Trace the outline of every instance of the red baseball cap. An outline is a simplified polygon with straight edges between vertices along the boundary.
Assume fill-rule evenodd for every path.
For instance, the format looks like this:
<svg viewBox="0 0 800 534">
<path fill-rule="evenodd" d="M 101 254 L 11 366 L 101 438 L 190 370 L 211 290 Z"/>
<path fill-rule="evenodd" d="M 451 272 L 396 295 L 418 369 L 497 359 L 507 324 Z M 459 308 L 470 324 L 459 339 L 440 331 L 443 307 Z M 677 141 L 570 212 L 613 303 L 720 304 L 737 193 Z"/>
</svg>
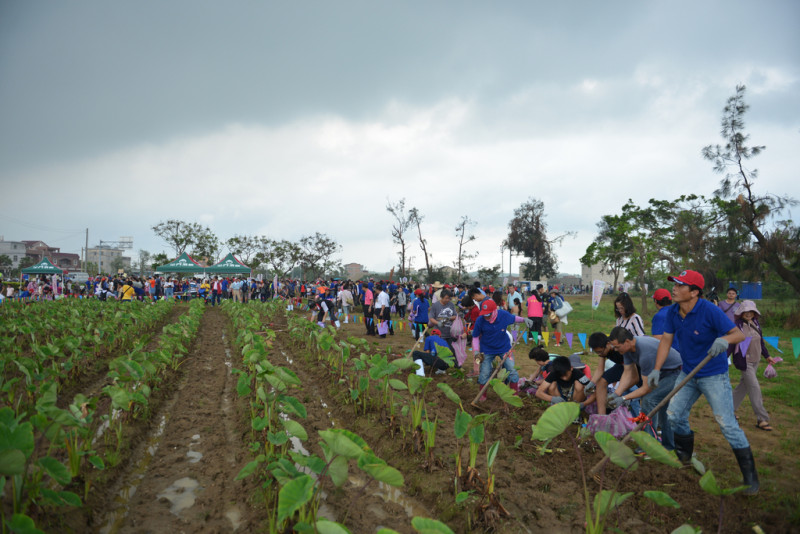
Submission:
<svg viewBox="0 0 800 534">
<path fill-rule="evenodd" d="M 488 315 L 494 312 L 497 308 L 497 304 L 491 299 L 483 299 L 485 300 L 481 303 L 479 315 L 480 316 Z"/>
<path fill-rule="evenodd" d="M 690 270 L 681 271 L 681 274 L 677 276 L 668 276 L 668 281 L 674 282 L 683 285 L 692 285 L 702 289 L 704 288 L 704 278 L 699 272 Z"/>
<path fill-rule="evenodd" d="M 414 291 L 415 296 L 416 295 L 422 295 L 424 294 L 424 290 L 423 290 L 420 288 L 419 288 Z"/>
<path fill-rule="evenodd" d="M 661 288 L 656 290 L 653 295 L 653 299 L 656 301 L 659 301 L 665 298 L 670 298 L 671 300 L 671 293 L 666 289 Z"/>
<path fill-rule="evenodd" d="M 441 335 L 441 331 L 439 329 L 435 328 L 431 330 L 432 335 Z"/>
</svg>

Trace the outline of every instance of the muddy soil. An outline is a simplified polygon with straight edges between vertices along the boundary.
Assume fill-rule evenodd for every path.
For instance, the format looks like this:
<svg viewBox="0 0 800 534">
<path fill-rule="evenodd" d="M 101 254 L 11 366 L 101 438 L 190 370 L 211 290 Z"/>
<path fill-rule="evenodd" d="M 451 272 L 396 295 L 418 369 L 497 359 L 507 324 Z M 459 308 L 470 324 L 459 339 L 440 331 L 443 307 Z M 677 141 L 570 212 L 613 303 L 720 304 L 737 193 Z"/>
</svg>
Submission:
<svg viewBox="0 0 800 534">
<path fill-rule="evenodd" d="M 486 442 L 501 441 L 501 447 L 495 467 L 497 493 L 513 518 L 480 526 L 502 532 L 584 532 L 583 486 L 578 458 L 568 432 L 577 435 L 578 425 L 550 444 L 551 453 L 540 455 L 537 444 L 530 441 L 531 426 L 548 405 L 529 397 L 522 408 L 510 410 L 493 394 L 477 410 L 468 405 L 479 390 L 475 380 L 448 375 L 436 376 L 435 381 L 447 383 L 457 392 L 470 413 L 494 412 L 498 414 L 487 427 Z M 416 451 L 408 435 L 404 438 L 378 412 L 356 417 L 345 388 L 339 386 L 320 362 L 306 364 L 302 350 L 293 350 L 285 343 L 293 363 L 289 367 L 298 374 L 311 398 L 306 404 L 310 411 L 318 394 L 326 408 L 326 416 L 363 437 L 378 455 L 405 474 L 403 497 L 414 503 L 413 514 L 442 519 L 456 532 L 468 532 L 468 510 L 476 504 L 457 506 L 454 502 L 454 454 L 459 448 L 452 428 L 457 406 L 449 400 L 432 384 L 426 396 L 430 418 L 441 421 L 436 437 L 437 465 L 430 470 L 421 452 Z M 642 461 L 636 471 L 623 475 L 620 469 L 610 465 L 604 472 L 604 488 L 620 479 L 618 490 L 636 494 L 609 516 L 608 525 L 624 532 L 668 533 L 685 522 L 709 531 L 717 531 L 720 500 L 701 491 L 698 484 L 699 476 L 691 469 L 673 469 L 651 461 Z M 698 435 L 698 455 L 726 487 L 737 484 L 739 471 L 730 449 L 721 437 L 708 407 L 701 402 L 693 413 L 692 423 Z M 767 532 L 800 532 L 800 527 L 787 521 L 785 509 L 755 505 L 752 498 L 736 495 L 726 499 L 722 532 L 752 532 L 752 525 L 759 525 Z M 389 516 L 382 522 L 348 516 L 346 524 L 356 532 L 373 532 L 381 525 L 402 530 L 411 518 L 386 506 L 384 512 Z M 390 346 L 397 355 L 414 345 L 410 333 L 405 331 L 383 339 L 369 338 L 377 350 Z M 659 507 L 641 495 L 648 490 L 664 490 L 682 505 L 678 510 Z M 587 470 L 602 458 L 602 453 L 591 439 L 581 448 L 582 458 Z M 797 478 L 781 477 L 780 481 L 762 481 L 762 487 L 769 493 L 787 491 Z M 527 357 L 527 348 L 519 347 L 516 360 L 525 373 L 531 364 Z M 340 335 L 364 335 L 363 325 L 344 325 Z M 749 437 L 755 437 L 754 448 L 758 462 L 759 446 L 766 437 L 744 428 Z M 476 465 L 485 479 L 485 452 L 482 448 Z M 597 482 L 589 480 L 589 490 L 592 495 L 599 489 Z M 341 513 L 338 502 L 328 499 L 335 513 Z M 282 319 L 275 319 L 275 329 L 283 329 Z M 279 344 L 285 334 L 279 334 Z"/>
<path fill-rule="evenodd" d="M 134 453 L 124 472 L 105 491 L 107 498 L 101 512 L 95 508 L 95 532 L 143 533 L 158 532 L 247 532 L 258 530 L 264 513 L 249 502 L 254 489 L 249 483 L 233 480 L 241 469 L 249 460 L 244 439 L 247 434 L 241 415 L 244 411 L 236 399 L 235 382 L 231 374 L 231 353 L 224 336 L 228 320 L 218 308 L 207 308 L 202 319 L 196 342 L 181 368 L 183 376 L 174 386 L 170 396 L 152 418 L 153 423 L 150 433 L 141 437 Z"/>
</svg>

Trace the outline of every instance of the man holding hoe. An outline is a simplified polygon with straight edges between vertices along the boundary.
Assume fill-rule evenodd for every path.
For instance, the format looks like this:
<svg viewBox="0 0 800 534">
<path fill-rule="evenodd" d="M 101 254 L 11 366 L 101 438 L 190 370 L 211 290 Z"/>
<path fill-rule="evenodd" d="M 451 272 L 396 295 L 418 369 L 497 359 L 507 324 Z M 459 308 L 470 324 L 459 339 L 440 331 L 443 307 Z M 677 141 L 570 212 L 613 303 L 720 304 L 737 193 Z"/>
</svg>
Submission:
<svg viewBox="0 0 800 534">
<path fill-rule="evenodd" d="M 689 424 L 689 412 L 701 394 L 705 396 L 724 436 L 731 446 L 741 469 L 744 485 L 749 486 L 743 493 L 751 496 L 758 492 L 759 482 L 750 445 L 734 416 L 732 390 L 728 373 L 727 348 L 744 340 L 745 336 L 719 308 L 701 297 L 704 286 L 704 277 L 696 271 L 687 270 L 676 276 L 667 277 L 675 284 L 672 290 L 673 303 L 665 317 L 664 331 L 659 344 L 654 368 L 647 378 L 651 389 L 657 388 L 661 377 L 661 370 L 667 360 L 674 336 L 679 340 L 682 369 L 674 382 L 679 383 L 696 368 L 704 364 L 692 379 L 671 399 L 667 413 L 674 436 L 675 453 L 684 464 L 690 463 L 693 451 L 694 435 Z"/>
</svg>

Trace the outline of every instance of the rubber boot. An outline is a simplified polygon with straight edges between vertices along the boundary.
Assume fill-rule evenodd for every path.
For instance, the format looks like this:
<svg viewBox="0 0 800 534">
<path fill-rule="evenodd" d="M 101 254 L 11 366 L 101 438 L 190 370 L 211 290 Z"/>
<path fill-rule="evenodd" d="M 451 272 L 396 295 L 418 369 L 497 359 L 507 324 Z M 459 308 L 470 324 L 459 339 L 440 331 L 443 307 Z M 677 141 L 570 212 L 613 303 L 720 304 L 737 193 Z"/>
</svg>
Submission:
<svg viewBox="0 0 800 534">
<path fill-rule="evenodd" d="M 511 389 L 515 392 L 514 395 L 517 396 L 519 395 L 519 382 L 510 382 L 509 385 Z"/>
<path fill-rule="evenodd" d="M 472 372 L 468 374 L 468 377 L 475 377 L 479 376 L 480 370 L 480 363 L 476 358 L 474 361 L 473 370 Z"/>
<path fill-rule="evenodd" d="M 675 451 L 678 458 L 684 465 L 690 465 L 693 452 L 694 434 L 683 435 L 675 433 L 674 438 Z"/>
<path fill-rule="evenodd" d="M 480 397 L 479 401 L 482 402 L 486 401 L 487 399 L 487 397 L 488 387 Z M 481 383 L 478 384 L 479 388 L 483 388 L 484 384 L 480 384 Z"/>
<path fill-rule="evenodd" d="M 335 326 L 337 329 L 341 328 L 341 324 L 340 321 L 336 320 L 335 322 Z"/>
<path fill-rule="evenodd" d="M 760 486 L 752 452 L 750 447 L 734 449 L 733 450 L 743 476 L 743 484 L 749 487 L 741 492 L 746 495 L 757 495 Z"/>
</svg>

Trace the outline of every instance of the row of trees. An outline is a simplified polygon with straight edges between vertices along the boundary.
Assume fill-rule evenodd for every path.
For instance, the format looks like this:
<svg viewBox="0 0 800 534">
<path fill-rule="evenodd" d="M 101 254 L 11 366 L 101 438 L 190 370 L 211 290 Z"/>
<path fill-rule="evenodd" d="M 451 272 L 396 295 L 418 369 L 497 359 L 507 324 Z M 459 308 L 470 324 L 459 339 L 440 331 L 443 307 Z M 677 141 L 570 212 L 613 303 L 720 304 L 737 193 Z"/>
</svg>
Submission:
<svg viewBox="0 0 800 534">
<path fill-rule="evenodd" d="M 800 295 L 800 229 L 790 220 L 783 218 L 785 208 L 798 202 L 790 197 L 758 193 L 754 190 L 758 172 L 747 168 L 746 161 L 761 153 L 765 146 L 748 146 L 749 137 L 744 130 L 744 115 L 749 106 L 744 102 L 745 86 L 738 86 L 734 95 L 730 97 L 723 111 L 721 133 L 726 145 L 710 145 L 702 148 L 702 156 L 713 164 L 714 171 L 724 175 L 719 188 L 710 198 L 696 195 L 684 195 L 672 200 L 650 199 L 646 206 L 639 206 L 629 199 L 618 214 L 604 215 L 598 225 L 598 236 L 580 260 L 585 264 L 604 263 L 617 282 L 624 269 L 628 279 L 637 281 L 640 287 L 645 283 L 662 282 L 666 273 L 690 268 L 704 273 L 707 287 L 722 288 L 721 280 L 738 279 L 763 280 L 765 267 L 779 276 Z M 642 306 L 645 311 L 647 302 L 643 296 Z"/>
<path fill-rule="evenodd" d="M 303 277 L 308 279 L 329 275 L 343 275 L 341 262 L 334 257 L 341 251 L 341 247 L 336 240 L 320 232 L 302 237 L 297 241 L 293 241 L 253 235 L 236 235 L 223 242 L 208 228 L 196 223 L 177 220 L 167 220 L 159 223 L 151 228 L 174 252 L 176 257 L 186 251 L 197 260 L 204 260 L 210 264 L 219 261 L 225 249 L 237 256 L 241 261 L 255 270 L 261 270 L 283 278 L 299 268 Z M 145 251 L 139 251 L 139 266 L 145 265 L 149 262 L 154 266 L 161 265 L 171 260 L 165 254 L 151 255 Z"/>
</svg>

